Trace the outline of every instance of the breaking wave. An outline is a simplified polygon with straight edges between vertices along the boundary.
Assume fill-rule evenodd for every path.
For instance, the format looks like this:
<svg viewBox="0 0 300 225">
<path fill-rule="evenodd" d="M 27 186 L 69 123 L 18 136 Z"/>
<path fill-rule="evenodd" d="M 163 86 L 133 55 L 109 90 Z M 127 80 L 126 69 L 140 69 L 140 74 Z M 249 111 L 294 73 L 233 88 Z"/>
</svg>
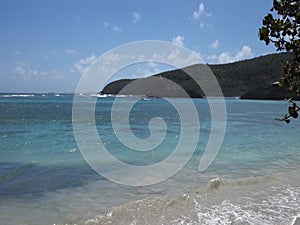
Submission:
<svg viewBox="0 0 300 225">
<path fill-rule="evenodd" d="M 114 207 L 99 215 L 85 221 L 85 224 L 150 224 L 172 224 L 176 225 L 181 224 L 191 225 L 206 224 L 249 224 L 261 225 L 276 224 L 281 225 L 294 224 L 300 211 L 300 186 L 285 185 L 273 186 L 274 182 L 274 178 L 260 178 L 252 178 L 233 180 L 229 180 L 217 178 L 213 179 L 204 187 L 194 190 L 190 192 L 176 195 L 170 195 L 151 197 Z"/>
</svg>

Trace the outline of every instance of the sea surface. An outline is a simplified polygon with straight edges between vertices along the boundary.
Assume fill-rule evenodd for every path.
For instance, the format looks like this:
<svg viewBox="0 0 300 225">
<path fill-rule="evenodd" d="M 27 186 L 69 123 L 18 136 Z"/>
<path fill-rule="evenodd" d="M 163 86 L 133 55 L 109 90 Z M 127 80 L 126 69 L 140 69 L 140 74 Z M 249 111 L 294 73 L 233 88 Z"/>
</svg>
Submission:
<svg viewBox="0 0 300 225">
<path fill-rule="evenodd" d="M 0 94 L 0 225 L 86 224 L 150 224 L 228 224 L 283 225 L 296 224 L 300 211 L 300 118 L 288 124 L 274 120 L 275 117 L 282 117 L 287 111 L 288 103 L 284 101 L 257 101 L 233 99 L 225 99 L 227 115 L 226 133 L 218 155 L 208 169 L 202 172 L 198 170 L 200 160 L 206 148 L 212 125 L 209 105 L 206 99 L 193 99 L 199 118 L 199 140 L 193 155 L 186 165 L 173 176 L 165 181 L 145 187 L 116 184 L 94 171 L 82 155 L 74 136 L 72 121 L 72 109 L 74 96 L 70 94 Z M 167 129 L 164 141 L 152 152 L 142 152 L 132 151 L 118 140 L 111 125 L 111 111 L 115 96 L 104 96 L 84 95 L 80 98 L 88 106 L 96 100 L 95 115 L 95 122 L 99 136 L 110 153 L 124 163 L 136 166 L 143 166 L 159 162 L 171 154 L 174 147 L 180 139 L 181 130 L 180 117 L 176 110 L 166 99 L 154 98 L 142 98 L 135 105 L 130 114 L 130 127 L 133 134 L 140 139 L 145 139 L 150 136 L 149 124 L 150 118 L 161 117 L 165 122 Z M 136 100 L 135 96 L 127 97 L 121 96 L 124 105 Z M 180 105 L 185 106 L 187 99 L 172 99 Z M 107 170 L 114 170 L 111 166 L 107 164 Z M 157 133 L 161 131 L 152 127 Z"/>
</svg>

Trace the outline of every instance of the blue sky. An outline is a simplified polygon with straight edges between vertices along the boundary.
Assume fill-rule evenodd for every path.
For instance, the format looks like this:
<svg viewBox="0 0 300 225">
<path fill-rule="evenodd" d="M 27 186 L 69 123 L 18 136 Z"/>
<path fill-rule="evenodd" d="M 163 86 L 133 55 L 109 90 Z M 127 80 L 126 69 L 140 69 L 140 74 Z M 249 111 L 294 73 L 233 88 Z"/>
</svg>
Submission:
<svg viewBox="0 0 300 225">
<path fill-rule="evenodd" d="M 131 42 L 145 40 L 158 40 L 174 42 L 196 52 L 206 63 L 222 63 L 231 62 L 275 52 L 275 48 L 266 45 L 258 39 L 258 30 L 264 17 L 269 11 L 272 6 L 272 0 L 223 0 L 165 0 L 161 1 L 131 0 L 118 1 L 112 0 L 1 0 L 0 4 L 0 92 L 74 92 L 78 82 L 84 71 L 95 59 L 114 47 Z"/>
</svg>

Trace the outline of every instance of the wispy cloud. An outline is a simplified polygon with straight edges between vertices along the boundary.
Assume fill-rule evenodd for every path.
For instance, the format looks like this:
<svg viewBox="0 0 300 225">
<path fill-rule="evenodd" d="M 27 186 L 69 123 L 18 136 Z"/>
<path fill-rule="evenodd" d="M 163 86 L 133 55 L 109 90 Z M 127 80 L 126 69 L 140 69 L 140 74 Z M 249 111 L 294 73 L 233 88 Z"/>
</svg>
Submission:
<svg viewBox="0 0 300 225">
<path fill-rule="evenodd" d="M 203 21 L 205 21 L 205 18 L 213 16 L 212 15 L 212 13 L 208 12 L 205 10 L 205 6 L 204 3 L 200 3 L 198 8 L 197 10 L 193 12 L 193 15 L 189 18 L 193 19 L 191 20 L 200 21 L 200 25 L 199 23 L 201 29 L 205 28 L 210 29 L 214 28 L 212 24 L 207 24 Z"/>
<path fill-rule="evenodd" d="M 216 40 L 210 44 L 209 47 L 210 48 L 217 49 L 219 46 L 219 42 L 220 41 Z"/>
<path fill-rule="evenodd" d="M 178 36 L 180 35 L 177 36 L 172 39 L 172 43 L 176 45 L 181 46 L 181 47 L 184 46 L 184 36 Z"/>
<path fill-rule="evenodd" d="M 38 76 L 41 73 L 38 70 L 30 68 L 28 65 L 21 61 L 17 61 L 12 69 L 11 74 L 15 75 L 24 79 L 26 79 Z"/>
<path fill-rule="evenodd" d="M 25 67 L 24 69 L 22 66 L 18 65 L 16 65 L 13 70 L 12 72 L 17 75 L 25 75 L 26 73 Z"/>
<path fill-rule="evenodd" d="M 78 54 L 79 52 L 74 49 L 66 49 L 65 52 L 66 54 L 70 54 L 75 55 L 73 54 Z"/>
<path fill-rule="evenodd" d="M 104 22 L 103 23 L 104 28 L 115 32 L 120 32 L 124 29 L 118 26 L 114 26 L 109 23 L 109 22 L 106 21 Z"/>
<path fill-rule="evenodd" d="M 75 67 L 80 73 L 84 73 L 90 65 L 96 61 L 97 57 L 92 53 L 90 56 L 79 60 L 75 65 Z"/>
<path fill-rule="evenodd" d="M 192 14 L 192 19 L 195 20 L 199 20 L 201 16 L 201 15 L 205 15 L 205 16 L 209 17 L 213 14 L 205 11 L 205 7 L 204 3 L 200 3 L 197 11 L 194 11 L 193 16 Z"/>
<path fill-rule="evenodd" d="M 208 60 L 213 63 L 228 63 L 242 60 L 250 58 L 254 56 L 254 54 L 251 48 L 250 47 L 245 45 L 240 50 L 232 52 L 224 52 L 218 55 L 211 55 L 207 57 Z"/>
<path fill-rule="evenodd" d="M 133 18 L 132 22 L 135 23 L 139 22 L 141 18 L 141 17 L 140 13 L 136 12 L 133 12 L 132 14 Z"/>
<path fill-rule="evenodd" d="M 11 74 L 15 76 L 24 80 L 30 81 L 37 78 L 47 77 L 50 79 L 54 79 L 52 78 L 58 79 L 63 78 L 65 75 L 64 71 L 59 70 L 54 68 L 47 70 L 43 70 L 37 69 L 26 63 L 22 61 L 16 61 L 14 65 L 11 69 L 9 74 Z"/>
<path fill-rule="evenodd" d="M 121 27 L 115 26 L 111 29 L 116 32 L 121 32 L 123 29 Z"/>
<path fill-rule="evenodd" d="M 104 28 L 107 28 L 109 25 L 109 23 L 105 21 L 103 24 Z"/>
</svg>

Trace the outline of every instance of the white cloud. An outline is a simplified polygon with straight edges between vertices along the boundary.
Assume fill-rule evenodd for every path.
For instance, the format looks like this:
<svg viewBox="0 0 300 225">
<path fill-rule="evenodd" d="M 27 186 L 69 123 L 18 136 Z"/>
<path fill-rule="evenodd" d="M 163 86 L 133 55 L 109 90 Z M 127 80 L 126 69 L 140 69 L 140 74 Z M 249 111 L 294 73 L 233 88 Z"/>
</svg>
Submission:
<svg viewBox="0 0 300 225">
<path fill-rule="evenodd" d="M 240 51 L 239 50 L 235 56 L 236 60 L 240 60 L 245 59 L 251 57 L 253 57 L 254 53 L 253 55 L 252 49 L 248 46 L 243 46 L 243 47 Z"/>
<path fill-rule="evenodd" d="M 195 20 L 199 19 L 201 14 L 205 11 L 204 10 L 205 7 L 203 3 L 200 3 L 198 10 L 199 11 L 194 11 L 192 18 Z"/>
<path fill-rule="evenodd" d="M 58 52 L 55 50 L 50 50 L 49 53 L 52 54 L 56 54 Z"/>
<path fill-rule="evenodd" d="M 79 52 L 74 49 L 66 49 L 65 52 L 67 54 L 78 54 Z"/>
<path fill-rule="evenodd" d="M 104 59 L 102 60 L 108 63 L 115 63 L 120 61 L 122 57 L 126 58 L 125 57 L 127 56 L 121 56 L 119 54 L 113 53 L 107 53 L 106 55 L 105 53 L 105 57 L 104 55 L 102 59 Z"/>
<path fill-rule="evenodd" d="M 217 49 L 219 46 L 219 42 L 220 41 L 216 40 L 215 41 L 211 43 L 209 47 L 215 49 Z"/>
<path fill-rule="evenodd" d="M 121 27 L 115 26 L 111 29 L 116 32 L 121 32 L 123 29 Z"/>
<path fill-rule="evenodd" d="M 253 55 L 252 49 L 248 46 L 245 45 L 239 50 L 235 52 L 224 52 L 219 55 L 212 55 L 207 57 L 207 59 L 214 63 L 228 63 L 242 60 L 253 57 L 254 53 Z"/>
<path fill-rule="evenodd" d="M 204 3 L 200 3 L 197 11 L 194 11 L 192 17 L 190 17 L 190 19 L 200 21 L 200 24 L 199 25 L 202 30 L 204 28 L 211 29 L 213 28 L 213 25 L 209 24 L 206 24 L 204 21 L 205 18 L 203 17 L 208 17 L 212 16 L 212 13 L 208 12 L 206 12 Z"/>
<path fill-rule="evenodd" d="M 118 26 L 114 26 L 109 23 L 110 22 L 105 21 L 104 23 L 103 21 L 103 25 L 105 29 L 111 30 L 116 32 L 120 32 L 124 29 Z"/>
<path fill-rule="evenodd" d="M 172 65 L 178 65 L 176 66 L 180 68 L 184 67 L 198 63 L 199 63 L 199 54 L 195 52 L 191 52 L 190 54 L 186 55 L 185 54 L 183 55 L 181 51 L 178 49 L 174 49 L 176 50 L 172 50 L 167 56 L 166 59 L 170 62 L 172 62 Z"/>
<path fill-rule="evenodd" d="M 20 61 L 16 61 L 13 65 L 5 69 L 0 67 L 0 75 L 3 79 L 3 81 L 0 85 L 0 89 L 6 92 L 62 92 L 70 92 L 74 91 L 80 77 L 80 76 L 76 74 L 72 76 L 68 71 L 54 68 L 43 69 L 37 68 L 30 64 L 26 62 Z"/>
<path fill-rule="evenodd" d="M 213 25 L 211 24 L 207 24 L 203 22 L 200 22 L 200 25 L 199 25 L 201 29 L 204 29 L 205 28 L 209 30 L 213 29 Z"/>
<path fill-rule="evenodd" d="M 165 53 L 166 52 L 158 53 L 154 53 L 152 56 L 153 60 L 157 62 L 164 62 L 167 60 L 170 65 L 172 65 L 176 66 L 180 68 L 199 63 L 199 59 L 201 62 L 200 55 L 200 54 L 194 51 L 193 51 L 188 54 L 187 55 L 185 51 L 181 51 L 180 46 L 177 48 L 175 48 L 169 52 Z"/>
<path fill-rule="evenodd" d="M 172 39 L 172 43 L 179 46 L 183 47 L 184 45 L 184 37 L 182 36 L 178 36 L 180 35 L 177 36 Z"/>
<path fill-rule="evenodd" d="M 97 58 L 96 55 L 92 54 L 90 56 L 83 59 L 80 59 L 75 65 L 76 69 L 81 73 L 84 73 L 91 64 L 95 62 Z M 74 71 L 73 69 L 72 71 Z"/>
<path fill-rule="evenodd" d="M 136 12 L 134 12 L 132 13 L 133 19 L 133 23 L 137 23 L 141 18 L 141 17 L 140 13 Z"/>
<path fill-rule="evenodd" d="M 192 19 L 195 20 L 199 20 L 201 16 L 201 15 L 205 15 L 205 16 L 209 17 L 213 14 L 206 12 L 205 11 L 205 5 L 202 3 L 200 3 L 197 11 L 194 11 L 193 16 L 192 14 Z"/>
<path fill-rule="evenodd" d="M 31 68 L 23 62 L 21 61 L 17 61 L 15 64 L 15 65 L 11 72 L 14 76 L 15 75 L 19 77 L 22 77 L 24 79 L 29 79 L 33 77 L 37 77 L 40 73 L 40 71 Z"/>
</svg>

